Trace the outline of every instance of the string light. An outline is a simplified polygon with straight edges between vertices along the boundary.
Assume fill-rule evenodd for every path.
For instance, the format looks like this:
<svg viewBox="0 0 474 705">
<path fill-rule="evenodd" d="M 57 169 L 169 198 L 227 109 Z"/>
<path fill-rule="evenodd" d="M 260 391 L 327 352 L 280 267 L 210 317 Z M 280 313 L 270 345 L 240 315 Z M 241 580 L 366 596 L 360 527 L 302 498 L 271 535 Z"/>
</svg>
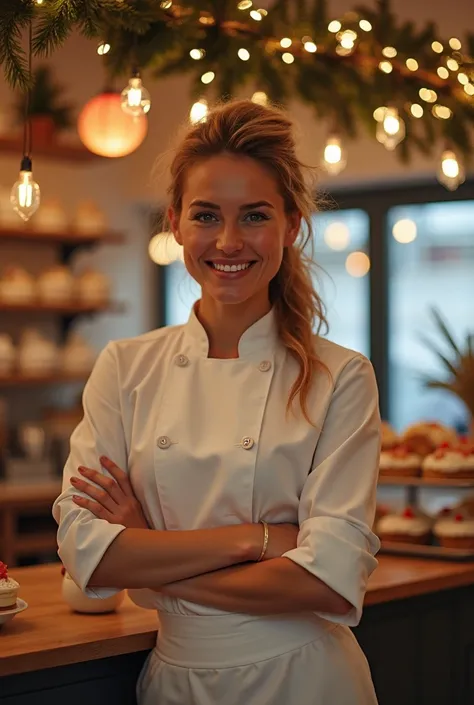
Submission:
<svg viewBox="0 0 474 705">
<path fill-rule="evenodd" d="M 440 67 L 437 69 L 437 73 L 440 78 L 445 79 L 449 78 L 449 71 L 444 67 Z"/>
<path fill-rule="evenodd" d="M 394 150 L 399 143 L 404 139 L 406 132 L 405 124 L 403 120 L 399 115 L 397 109 L 393 107 L 387 107 L 382 121 L 378 122 L 376 130 L 376 139 L 390 151 Z"/>
<path fill-rule="evenodd" d="M 238 55 L 241 60 L 244 61 L 248 61 L 250 58 L 250 53 L 247 49 L 243 48 L 240 48 L 238 51 Z"/>
<path fill-rule="evenodd" d="M 362 30 L 366 32 L 370 32 L 372 30 L 372 26 L 370 22 L 367 20 L 363 19 L 359 21 L 359 26 Z"/>
<path fill-rule="evenodd" d="M 256 21 L 261 21 L 263 18 L 263 16 L 260 11 L 256 10 L 252 10 L 250 13 L 250 17 Z"/>
<path fill-rule="evenodd" d="M 211 71 L 204 73 L 201 77 L 201 82 L 205 84 L 209 84 L 213 81 L 215 77 L 215 73 L 212 71 Z"/>
<path fill-rule="evenodd" d="M 474 96 L 474 85 L 470 83 L 464 85 L 464 90 L 466 94 L 470 96 Z"/>
<path fill-rule="evenodd" d="M 150 258 L 155 263 L 164 266 L 168 265 L 175 261 L 184 259 L 183 254 L 183 248 L 176 241 L 172 232 L 162 232 L 153 236 L 149 242 L 148 251 Z"/>
<path fill-rule="evenodd" d="M 391 46 L 388 46 L 383 48 L 382 53 L 385 57 L 389 58 L 393 58 L 396 57 L 398 52 L 395 48 Z"/>
<path fill-rule="evenodd" d="M 38 5 L 42 5 L 44 2 L 44 0 L 35 0 L 35 4 Z"/>
<path fill-rule="evenodd" d="M 341 29 L 342 26 L 339 20 L 334 20 L 329 23 L 328 27 L 328 31 L 332 33 L 338 33 Z"/>
<path fill-rule="evenodd" d="M 437 93 L 433 90 L 425 88 L 420 88 L 419 93 L 420 98 L 426 102 L 432 103 L 436 102 L 437 98 L 438 98 Z"/>
<path fill-rule="evenodd" d="M 204 49 L 197 48 L 190 50 L 190 57 L 194 60 L 200 60 L 205 57 L 205 53 L 206 53 Z"/>
<path fill-rule="evenodd" d="M 462 45 L 459 39 L 453 37 L 449 40 L 449 44 L 452 50 L 458 51 L 461 50 L 462 46 Z"/>
<path fill-rule="evenodd" d="M 251 8 L 253 4 L 252 0 L 242 0 L 242 1 L 238 3 L 237 8 L 242 11 L 246 10 Z"/>
<path fill-rule="evenodd" d="M 459 83 L 463 85 L 467 85 L 469 83 L 469 79 L 467 75 L 464 73 L 462 72 L 457 75 L 457 79 Z"/>
<path fill-rule="evenodd" d="M 103 55 L 107 54 L 110 50 L 111 49 L 111 45 L 109 43 L 105 42 L 100 42 L 97 48 L 97 54 L 102 56 Z"/>
<path fill-rule="evenodd" d="M 453 114 L 450 108 L 446 106 L 436 104 L 432 108 L 432 113 L 436 118 L 441 119 L 450 119 Z"/>
<path fill-rule="evenodd" d="M 312 41 L 305 41 L 303 46 L 306 51 L 310 53 L 314 53 L 317 52 L 317 45 Z"/>
<path fill-rule="evenodd" d="M 396 241 L 402 244 L 407 244 L 412 242 L 416 239 L 417 235 L 417 224 L 412 220 L 407 218 L 398 220 L 393 226 L 392 231 L 393 236 Z"/>
<path fill-rule="evenodd" d="M 350 253 L 346 259 L 345 266 L 347 273 L 351 276 L 358 278 L 365 276 L 370 271 L 370 258 L 363 252 L 358 251 Z"/>
<path fill-rule="evenodd" d="M 441 54 L 444 50 L 443 45 L 438 41 L 434 41 L 431 45 L 432 50 L 436 53 L 440 53 Z"/>
<path fill-rule="evenodd" d="M 201 15 L 199 18 L 199 22 L 204 25 L 209 26 L 214 25 L 215 23 L 215 19 L 209 14 L 205 14 L 207 15 Z"/>
<path fill-rule="evenodd" d="M 437 175 L 439 180 L 448 190 L 453 191 L 457 189 L 459 185 L 465 181 L 465 174 L 463 166 L 455 152 L 450 149 L 446 149 L 442 154 Z"/>
<path fill-rule="evenodd" d="M 346 167 L 347 161 L 345 153 L 340 137 L 336 135 L 330 135 L 325 146 L 323 156 L 322 165 L 327 172 L 332 175 L 337 175 Z"/>
<path fill-rule="evenodd" d="M 208 112 L 208 103 L 206 99 L 203 98 L 196 102 L 195 102 L 191 108 L 189 117 L 192 124 L 195 124 L 201 122 L 205 122 L 207 118 Z"/>
<path fill-rule="evenodd" d="M 390 61 L 381 61 L 379 64 L 379 69 L 383 72 L 387 74 L 390 74 L 393 70 L 393 66 Z"/>
<path fill-rule="evenodd" d="M 424 110 L 422 106 L 416 103 L 415 103 L 411 105 L 410 110 L 411 113 L 413 117 L 417 118 L 421 118 L 424 114 Z"/>
<path fill-rule="evenodd" d="M 255 91 L 251 98 L 251 101 L 255 103 L 263 106 L 268 105 L 268 97 L 266 93 L 262 91 Z"/>
<path fill-rule="evenodd" d="M 287 64 L 292 64 L 295 60 L 295 59 L 294 55 L 288 52 L 284 52 L 282 56 L 282 61 L 286 63 Z"/>
<path fill-rule="evenodd" d="M 265 9 L 259 9 L 258 12 L 263 16 L 261 17 L 266 17 L 268 15 L 268 11 Z"/>
<path fill-rule="evenodd" d="M 374 119 L 378 122 L 382 122 L 385 116 L 387 110 L 387 106 L 380 106 L 374 110 L 373 115 Z"/>
<path fill-rule="evenodd" d="M 166 9 L 170 9 L 172 5 L 172 0 L 163 0 L 160 4 L 160 8 L 166 10 Z"/>
<path fill-rule="evenodd" d="M 292 42 L 293 43 L 291 38 L 286 37 L 281 39 L 280 44 L 282 48 L 288 48 L 292 46 Z"/>
<path fill-rule="evenodd" d="M 341 47 L 347 50 L 351 50 L 354 48 L 355 42 L 357 38 L 357 33 L 352 30 L 346 30 L 338 34 L 338 39 Z"/>
<path fill-rule="evenodd" d="M 121 107 L 124 112 L 135 117 L 146 115 L 149 111 L 151 107 L 151 99 L 148 90 L 144 87 L 138 70 L 134 70 L 128 84 L 121 94 Z"/>
<path fill-rule="evenodd" d="M 406 61 L 406 65 L 409 70 L 414 72 L 414 71 L 418 70 L 419 66 L 419 65 L 416 59 L 412 58 L 408 58 Z"/>
<path fill-rule="evenodd" d="M 329 248 L 336 251 L 342 251 L 347 248 L 350 242 L 350 231 L 347 225 L 342 222 L 333 222 L 324 230 L 324 241 Z"/>
<path fill-rule="evenodd" d="M 458 71 L 459 69 L 459 64 L 455 59 L 451 58 L 449 58 L 446 63 L 447 63 L 448 68 L 452 71 Z"/>
</svg>

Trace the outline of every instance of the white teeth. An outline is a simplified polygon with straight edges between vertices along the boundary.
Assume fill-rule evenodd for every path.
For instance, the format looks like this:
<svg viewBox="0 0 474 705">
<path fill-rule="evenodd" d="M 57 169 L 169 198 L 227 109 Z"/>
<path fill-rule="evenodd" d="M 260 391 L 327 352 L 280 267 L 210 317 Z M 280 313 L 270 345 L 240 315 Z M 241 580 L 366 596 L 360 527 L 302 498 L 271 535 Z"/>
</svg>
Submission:
<svg viewBox="0 0 474 705">
<path fill-rule="evenodd" d="M 247 263 L 236 265 L 224 265 L 213 263 L 212 262 L 212 266 L 216 269 L 220 271 L 227 272 L 234 272 L 241 271 L 246 269 L 250 266 L 250 262 Z"/>
</svg>

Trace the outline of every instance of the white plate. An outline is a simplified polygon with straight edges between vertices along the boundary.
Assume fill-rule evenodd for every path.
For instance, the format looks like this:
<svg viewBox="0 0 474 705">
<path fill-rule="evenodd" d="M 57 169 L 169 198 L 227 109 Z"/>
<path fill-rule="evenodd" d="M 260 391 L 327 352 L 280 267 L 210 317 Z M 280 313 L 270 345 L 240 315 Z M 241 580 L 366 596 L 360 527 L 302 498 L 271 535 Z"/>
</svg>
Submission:
<svg viewBox="0 0 474 705">
<path fill-rule="evenodd" d="M 17 614 L 27 609 L 28 605 L 25 601 L 20 598 L 17 598 L 17 606 L 14 608 L 8 610 L 4 610 L 0 611 L 0 627 L 11 619 Z"/>
</svg>

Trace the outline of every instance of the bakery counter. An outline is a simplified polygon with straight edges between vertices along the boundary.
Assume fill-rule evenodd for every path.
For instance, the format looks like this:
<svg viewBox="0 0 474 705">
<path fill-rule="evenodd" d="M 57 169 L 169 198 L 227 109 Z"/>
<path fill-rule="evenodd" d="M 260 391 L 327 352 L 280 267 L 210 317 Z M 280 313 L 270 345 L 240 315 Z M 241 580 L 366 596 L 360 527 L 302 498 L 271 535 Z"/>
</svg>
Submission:
<svg viewBox="0 0 474 705">
<path fill-rule="evenodd" d="M 155 643 L 158 623 L 155 612 L 139 609 L 127 597 L 116 614 L 88 615 L 73 613 L 61 598 L 61 577 L 59 564 L 13 569 L 11 574 L 21 585 L 19 596 L 29 604 L 28 609 L 6 624 L 0 631 L 0 703 L 7 705 L 35 705 L 47 698 L 49 705 L 72 705 L 84 701 L 91 705 L 113 702 L 117 705 L 134 705 L 134 684 L 146 655 Z M 379 566 L 371 578 L 366 598 L 366 607 L 361 624 L 354 631 L 369 660 L 378 692 L 380 705 L 429 705 L 467 705 L 474 701 L 474 565 L 387 556 L 379 557 Z"/>
</svg>

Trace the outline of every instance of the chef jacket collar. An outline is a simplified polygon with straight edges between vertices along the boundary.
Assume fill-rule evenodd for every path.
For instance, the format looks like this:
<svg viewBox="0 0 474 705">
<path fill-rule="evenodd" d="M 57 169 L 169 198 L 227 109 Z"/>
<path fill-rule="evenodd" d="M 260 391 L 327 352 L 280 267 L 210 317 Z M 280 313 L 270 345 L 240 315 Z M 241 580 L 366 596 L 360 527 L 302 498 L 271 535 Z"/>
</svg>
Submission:
<svg viewBox="0 0 474 705">
<path fill-rule="evenodd" d="M 265 353 L 269 355 L 274 353 L 278 343 L 278 335 L 274 307 L 271 310 L 247 329 L 240 338 L 238 346 L 239 357 L 263 356 Z M 185 326 L 185 331 L 191 343 L 193 352 L 207 358 L 209 351 L 209 342 L 207 334 L 196 314 L 196 308 L 199 303 L 197 300 L 193 306 L 187 323 Z"/>
</svg>

